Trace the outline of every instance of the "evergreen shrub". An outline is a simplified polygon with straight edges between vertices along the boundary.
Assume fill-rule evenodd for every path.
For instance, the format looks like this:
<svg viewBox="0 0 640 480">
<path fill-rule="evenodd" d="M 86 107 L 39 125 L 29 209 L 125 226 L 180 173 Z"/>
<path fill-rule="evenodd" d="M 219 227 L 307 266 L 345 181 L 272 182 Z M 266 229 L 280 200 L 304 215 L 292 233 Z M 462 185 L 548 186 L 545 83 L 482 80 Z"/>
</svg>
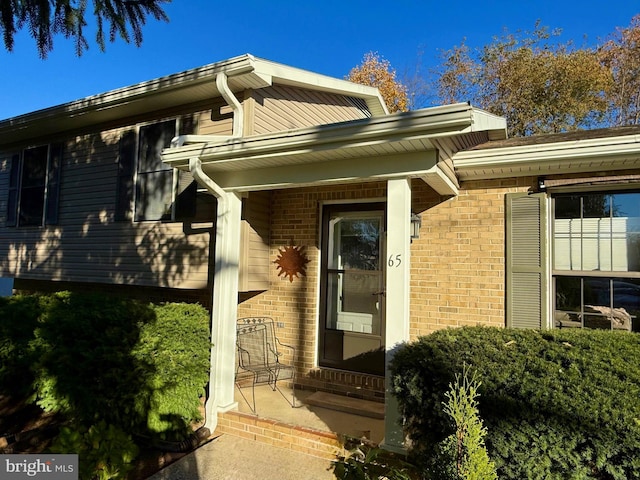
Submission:
<svg viewBox="0 0 640 480">
<path fill-rule="evenodd" d="M 61 292 L 49 295 L 14 297 L 0 301 L 0 362 L 0 393 L 15 395 L 19 393 L 10 380 L 21 375 L 36 401 L 45 411 L 61 413 L 78 425 L 90 426 L 102 421 L 129 434 L 138 434 L 166 440 L 182 440 L 190 433 L 190 424 L 199 418 L 200 401 L 209 378 L 209 355 L 210 349 L 209 314 L 202 306 L 191 304 L 166 304 L 156 305 L 102 295 Z"/>
<path fill-rule="evenodd" d="M 481 327 L 467 327 L 438 331 L 398 350 L 391 365 L 393 393 L 398 399 L 412 446 L 412 459 L 427 466 L 436 445 L 453 432 L 443 406 L 449 386 L 462 371 L 465 364 L 473 368 L 482 382 L 478 399 L 479 412 L 487 430 L 486 447 L 501 479 L 640 479 L 640 336 L 624 332 L 588 330 L 563 330 L 539 331 Z"/>
<path fill-rule="evenodd" d="M 0 395 L 24 396 L 30 393 L 33 380 L 31 367 L 37 359 L 33 345 L 38 320 L 42 312 L 40 298 L 35 296 L 14 296 L 12 297 L 0 297 Z"/>
</svg>

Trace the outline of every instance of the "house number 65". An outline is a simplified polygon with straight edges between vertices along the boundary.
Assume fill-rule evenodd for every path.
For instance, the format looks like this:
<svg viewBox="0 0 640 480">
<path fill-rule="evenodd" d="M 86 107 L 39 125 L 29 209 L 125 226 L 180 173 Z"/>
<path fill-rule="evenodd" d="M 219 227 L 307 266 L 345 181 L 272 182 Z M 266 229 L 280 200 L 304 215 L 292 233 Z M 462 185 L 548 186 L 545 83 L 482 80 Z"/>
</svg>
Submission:
<svg viewBox="0 0 640 480">
<path fill-rule="evenodd" d="M 392 268 L 396 266 L 396 268 L 400 266 L 402 262 L 402 256 L 401 254 L 397 254 L 395 255 L 390 255 L 388 259 L 388 266 Z"/>
</svg>

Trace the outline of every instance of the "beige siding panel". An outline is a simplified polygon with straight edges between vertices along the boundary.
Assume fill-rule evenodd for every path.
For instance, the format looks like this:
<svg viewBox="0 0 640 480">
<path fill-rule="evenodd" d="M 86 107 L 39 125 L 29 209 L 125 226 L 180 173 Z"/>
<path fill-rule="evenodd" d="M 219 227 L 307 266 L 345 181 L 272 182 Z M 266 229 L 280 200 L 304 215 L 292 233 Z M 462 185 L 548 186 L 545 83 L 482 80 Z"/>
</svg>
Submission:
<svg viewBox="0 0 640 480">
<path fill-rule="evenodd" d="M 41 229 L 8 229 L 4 240 L 0 245 L 0 274 L 28 278 L 45 278 L 70 281 L 93 281 L 105 283 L 119 283 L 177 288 L 206 288 L 208 278 L 209 232 L 184 236 L 182 224 L 131 224 L 95 224 Z"/>
<path fill-rule="evenodd" d="M 213 119 L 211 110 L 200 114 L 198 124 L 198 134 L 203 135 L 231 135 L 232 133 L 233 118 Z"/>
<path fill-rule="evenodd" d="M 350 98 L 345 96 L 276 85 L 271 87 L 254 91 L 253 96 L 255 103 L 253 107 L 254 117 L 253 134 L 261 134 L 352 120 L 370 117 L 369 112 Z"/>
<path fill-rule="evenodd" d="M 211 222 L 200 229 L 179 223 L 150 222 L 138 223 L 113 221 L 116 201 L 119 143 L 121 132 L 138 128 L 131 126 L 86 134 L 66 141 L 63 161 L 59 205 L 59 225 L 42 228 L 5 228 L 9 165 L 5 155 L 0 154 L 0 276 L 12 276 L 27 279 L 36 279 L 152 286 L 192 289 L 206 288 L 209 280 L 209 259 Z M 220 123 L 211 121 L 210 110 L 197 113 L 201 126 L 210 131 L 221 130 Z"/>
<path fill-rule="evenodd" d="M 241 236 L 241 254 L 239 284 L 239 290 L 244 292 L 264 290 L 268 289 L 269 275 L 270 205 L 270 192 L 252 192 L 244 202 L 244 206 Z"/>
</svg>

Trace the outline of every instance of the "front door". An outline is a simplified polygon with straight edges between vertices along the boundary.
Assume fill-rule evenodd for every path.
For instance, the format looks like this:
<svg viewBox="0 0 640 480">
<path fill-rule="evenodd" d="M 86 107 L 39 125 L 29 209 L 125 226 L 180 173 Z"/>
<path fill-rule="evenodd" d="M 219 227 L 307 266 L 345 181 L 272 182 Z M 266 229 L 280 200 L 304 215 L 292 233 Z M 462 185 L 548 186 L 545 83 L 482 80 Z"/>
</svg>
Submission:
<svg viewBox="0 0 640 480">
<path fill-rule="evenodd" d="M 349 205 L 327 205 L 323 210 L 321 285 L 321 304 L 319 354 L 320 366 L 338 368 L 357 372 L 384 375 L 384 337 L 385 333 L 384 308 L 384 246 L 385 228 L 384 203 Z"/>
</svg>

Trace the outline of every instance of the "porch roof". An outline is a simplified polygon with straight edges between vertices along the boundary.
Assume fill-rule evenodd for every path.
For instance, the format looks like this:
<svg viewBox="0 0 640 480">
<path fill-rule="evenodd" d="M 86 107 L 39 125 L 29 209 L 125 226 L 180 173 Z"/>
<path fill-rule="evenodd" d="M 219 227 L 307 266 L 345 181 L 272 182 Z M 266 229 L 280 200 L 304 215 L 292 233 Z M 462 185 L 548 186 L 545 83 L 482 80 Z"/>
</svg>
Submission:
<svg viewBox="0 0 640 480">
<path fill-rule="evenodd" d="M 245 54 L 241 56 L 118 89 L 0 121 L 0 145 L 9 145 L 31 140 L 35 131 L 38 137 L 52 136 L 69 132 L 77 133 L 95 125 L 115 125 L 146 114 L 210 100 L 221 95 L 216 84 L 217 74 L 225 73 L 232 92 L 269 87 L 274 83 L 351 96 L 365 101 L 372 116 L 386 115 L 388 111 L 378 89 L 292 67 Z"/>
<path fill-rule="evenodd" d="M 632 126 L 590 130 L 528 137 L 486 142 L 466 151 L 460 151 L 453 155 L 453 162 L 456 173 L 461 181 L 524 176 L 536 176 L 558 174 L 583 173 L 632 169 L 637 168 L 640 157 L 640 126 Z"/>
<path fill-rule="evenodd" d="M 173 167 L 188 170 L 190 158 L 199 158 L 203 171 L 225 191 L 250 191 L 334 182 L 360 181 L 404 176 L 421 177 L 441 194 L 457 194 L 457 181 L 451 169 L 447 168 L 446 163 L 456 151 L 493 139 L 503 139 L 506 135 L 506 123 L 504 119 L 463 103 L 377 117 L 249 137 L 197 137 L 195 143 L 167 149 L 163 153 L 163 160 Z"/>
</svg>

